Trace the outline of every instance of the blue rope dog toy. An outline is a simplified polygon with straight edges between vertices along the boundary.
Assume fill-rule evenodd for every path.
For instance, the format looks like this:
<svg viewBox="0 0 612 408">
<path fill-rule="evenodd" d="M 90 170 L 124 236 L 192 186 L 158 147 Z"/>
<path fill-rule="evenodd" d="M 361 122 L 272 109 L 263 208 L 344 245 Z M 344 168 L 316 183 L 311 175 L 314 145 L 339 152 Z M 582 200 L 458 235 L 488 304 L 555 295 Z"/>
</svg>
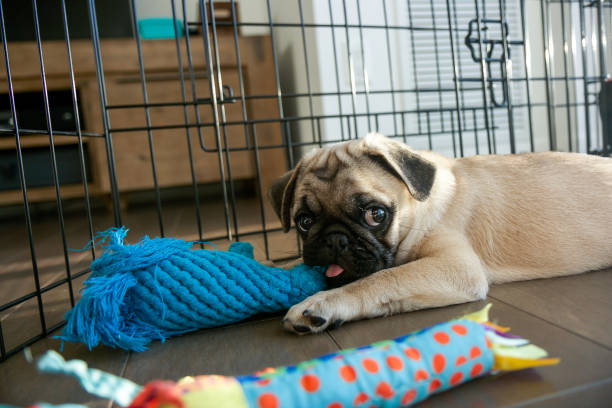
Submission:
<svg viewBox="0 0 612 408">
<path fill-rule="evenodd" d="M 270 313 L 286 309 L 318 291 L 325 289 L 325 268 L 298 265 L 288 270 L 263 265 L 253 259 L 253 246 L 246 242 L 234 242 L 227 251 L 189 249 L 196 243 L 172 238 L 143 238 L 135 245 L 122 244 L 128 229 L 123 227 L 110 229 L 97 236 L 104 253 L 91 264 L 92 274 L 86 281 L 81 300 L 66 315 L 67 323 L 60 338 L 67 341 L 84 342 L 90 349 L 101 344 L 142 352 L 152 340 L 161 340 L 195 330 L 234 323 L 259 313 Z"/>
</svg>

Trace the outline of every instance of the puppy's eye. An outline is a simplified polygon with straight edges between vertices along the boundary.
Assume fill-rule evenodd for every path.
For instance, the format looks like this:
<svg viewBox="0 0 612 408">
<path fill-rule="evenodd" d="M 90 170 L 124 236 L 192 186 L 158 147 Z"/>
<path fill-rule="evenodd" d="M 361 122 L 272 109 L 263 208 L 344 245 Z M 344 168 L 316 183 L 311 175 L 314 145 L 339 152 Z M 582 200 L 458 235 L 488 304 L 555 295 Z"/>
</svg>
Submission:
<svg viewBox="0 0 612 408">
<path fill-rule="evenodd" d="M 301 214 L 297 219 L 297 220 L 296 224 L 299 230 L 304 233 L 308 231 L 314 222 L 314 218 L 310 216 L 305 214 Z"/>
<path fill-rule="evenodd" d="M 379 225 L 386 219 L 387 213 L 385 209 L 380 207 L 370 207 L 364 211 L 363 216 L 366 223 L 370 226 L 374 227 Z"/>
</svg>

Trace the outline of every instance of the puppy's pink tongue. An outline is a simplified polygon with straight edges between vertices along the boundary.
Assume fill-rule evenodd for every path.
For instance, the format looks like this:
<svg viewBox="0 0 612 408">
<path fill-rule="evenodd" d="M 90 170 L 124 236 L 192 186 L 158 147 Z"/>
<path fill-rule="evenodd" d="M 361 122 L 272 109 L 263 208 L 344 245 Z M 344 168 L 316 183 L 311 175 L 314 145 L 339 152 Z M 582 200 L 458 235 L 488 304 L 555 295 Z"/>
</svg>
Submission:
<svg viewBox="0 0 612 408">
<path fill-rule="evenodd" d="M 337 276 L 343 272 L 344 270 L 341 266 L 333 264 L 331 265 L 330 265 L 326 271 L 326 276 L 329 277 L 333 277 Z"/>
</svg>

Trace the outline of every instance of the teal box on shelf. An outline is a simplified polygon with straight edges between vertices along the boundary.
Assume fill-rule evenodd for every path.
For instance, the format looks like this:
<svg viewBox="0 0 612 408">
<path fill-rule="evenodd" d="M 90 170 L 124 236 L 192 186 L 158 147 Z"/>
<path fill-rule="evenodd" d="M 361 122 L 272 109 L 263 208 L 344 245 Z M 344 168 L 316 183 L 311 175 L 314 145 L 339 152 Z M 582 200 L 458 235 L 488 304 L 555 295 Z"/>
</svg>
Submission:
<svg viewBox="0 0 612 408">
<path fill-rule="evenodd" d="M 138 27 L 141 39 L 170 39 L 175 38 L 175 33 L 174 28 L 175 26 L 179 37 L 181 37 L 185 34 L 182 20 L 174 20 L 171 18 L 165 18 L 162 17 L 158 18 L 150 18 L 140 19 L 138 22 Z"/>
</svg>

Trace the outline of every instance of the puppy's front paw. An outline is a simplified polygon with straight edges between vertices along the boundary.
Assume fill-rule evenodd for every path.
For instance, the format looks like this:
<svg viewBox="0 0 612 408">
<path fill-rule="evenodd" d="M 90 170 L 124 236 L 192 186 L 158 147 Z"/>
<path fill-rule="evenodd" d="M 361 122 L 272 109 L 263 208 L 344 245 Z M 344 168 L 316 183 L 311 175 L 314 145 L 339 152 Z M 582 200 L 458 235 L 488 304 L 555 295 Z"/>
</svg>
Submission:
<svg viewBox="0 0 612 408">
<path fill-rule="evenodd" d="M 351 307 L 347 298 L 335 289 L 328 291 L 323 291 L 309 297 L 300 303 L 291 307 L 282 321 L 285 328 L 290 331 L 300 334 L 314 333 L 329 329 L 337 328 L 345 321 L 351 319 Z"/>
</svg>

